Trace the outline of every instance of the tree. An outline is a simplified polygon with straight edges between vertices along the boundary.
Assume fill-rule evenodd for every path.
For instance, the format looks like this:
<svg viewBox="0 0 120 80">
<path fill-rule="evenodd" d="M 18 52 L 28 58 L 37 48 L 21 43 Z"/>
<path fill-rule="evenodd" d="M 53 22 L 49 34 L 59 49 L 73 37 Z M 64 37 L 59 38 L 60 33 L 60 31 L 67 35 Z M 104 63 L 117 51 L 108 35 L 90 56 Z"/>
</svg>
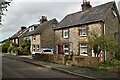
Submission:
<svg viewBox="0 0 120 80">
<path fill-rule="evenodd" d="M 8 49 L 10 45 L 10 41 L 8 39 L 2 46 L 2 52 L 7 53 Z"/>
<path fill-rule="evenodd" d="M 0 0 L 0 24 L 1 26 L 2 19 L 2 15 L 6 15 L 4 13 L 4 11 L 9 11 L 7 9 L 8 5 L 9 7 L 12 0 Z"/>
<path fill-rule="evenodd" d="M 30 47 L 31 43 L 30 45 L 30 40 L 23 40 L 22 44 L 20 45 L 24 50 L 29 51 L 30 51 Z"/>
<path fill-rule="evenodd" d="M 99 35 L 93 31 L 88 38 L 89 49 L 93 49 L 96 56 L 98 57 L 99 54 L 101 50 L 103 51 L 110 52 L 108 53 L 112 54 L 112 58 L 117 58 L 119 55 L 118 51 L 119 47 L 117 43 L 113 37 L 113 36 L 109 34 L 105 35 Z"/>
</svg>

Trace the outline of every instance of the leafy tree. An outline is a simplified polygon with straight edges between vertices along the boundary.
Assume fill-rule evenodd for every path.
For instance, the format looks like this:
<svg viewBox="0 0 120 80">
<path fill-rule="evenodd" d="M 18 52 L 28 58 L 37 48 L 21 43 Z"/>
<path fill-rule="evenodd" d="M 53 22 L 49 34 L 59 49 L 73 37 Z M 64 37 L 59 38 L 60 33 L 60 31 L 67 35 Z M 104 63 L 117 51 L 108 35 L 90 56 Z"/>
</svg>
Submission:
<svg viewBox="0 0 120 80">
<path fill-rule="evenodd" d="M 30 45 L 30 40 L 23 40 L 22 44 L 20 45 L 24 50 L 29 51 L 30 51 L 30 47 L 31 43 Z"/>
<path fill-rule="evenodd" d="M 97 55 L 98 56 L 101 50 L 103 51 L 110 52 L 108 53 L 112 54 L 112 58 L 117 58 L 119 55 L 118 51 L 119 47 L 117 43 L 113 37 L 113 36 L 109 34 L 110 35 L 99 35 L 93 31 L 88 38 L 89 49 L 93 49 L 96 56 Z"/>
<path fill-rule="evenodd" d="M 8 5 L 9 7 L 12 0 L 0 0 L 0 24 L 1 26 L 2 19 L 2 15 L 6 15 L 4 13 L 4 11 L 9 11 L 7 9 Z"/>
<path fill-rule="evenodd" d="M 2 52 L 7 53 L 8 49 L 10 45 L 10 41 L 8 39 L 2 46 Z"/>
</svg>

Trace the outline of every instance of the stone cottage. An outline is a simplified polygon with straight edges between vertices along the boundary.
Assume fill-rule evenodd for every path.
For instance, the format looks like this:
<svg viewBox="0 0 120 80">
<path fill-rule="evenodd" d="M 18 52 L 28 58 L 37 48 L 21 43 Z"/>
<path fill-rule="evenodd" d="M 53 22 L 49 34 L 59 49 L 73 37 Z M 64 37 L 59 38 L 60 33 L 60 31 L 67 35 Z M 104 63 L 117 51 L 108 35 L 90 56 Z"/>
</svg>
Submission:
<svg viewBox="0 0 120 80">
<path fill-rule="evenodd" d="M 35 51 L 41 48 L 54 48 L 54 29 L 53 29 L 56 25 L 58 22 L 56 19 L 53 19 L 48 21 L 47 18 L 48 17 L 42 16 L 40 20 L 40 24 L 37 24 L 29 26 L 28 30 L 24 35 L 24 39 L 30 39 L 31 43 L 31 49 L 30 47 L 31 52 L 34 51 Z"/>
<path fill-rule="evenodd" d="M 11 46 L 19 47 L 22 42 L 24 38 L 23 39 L 23 35 L 27 30 L 27 28 L 23 26 L 22 26 L 20 30 L 11 37 L 10 38 L 11 45 L 10 43 Z"/>
<path fill-rule="evenodd" d="M 89 55 L 94 57 L 95 56 L 93 52 L 95 51 L 91 50 L 93 51 L 88 51 L 88 44 L 87 46 L 88 40 L 88 34 L 89 36 L 91 31 L 92 32 L 93 30 L 100 35 L 103 34 L 111 34 L 113 35 L 118 32 L 118 27 L 120 27 L 119 16 L 117 8 L 115 2 L 110 2 L 100 5 L 93 7 L 92 6 L 90 3 L 91 2 L 83 2 L 82 6 L 81 4 L 82 9 L 83 10 L 75 13 L 69 14 L 62 19 L 60 23 L 56 26 L 54 30 L 55 30 L 55 49 L 57 54 L 63 53 L 66 54 L 73 53 L 75 55 L 87 56 Z M 106 53 L 103 53 L 99 56 L 101 57 L 101 61 L 104 61 L 106 58 Z M 90 52 L 91 52 L 91 54 L 87 54 Z"/>
</svg>

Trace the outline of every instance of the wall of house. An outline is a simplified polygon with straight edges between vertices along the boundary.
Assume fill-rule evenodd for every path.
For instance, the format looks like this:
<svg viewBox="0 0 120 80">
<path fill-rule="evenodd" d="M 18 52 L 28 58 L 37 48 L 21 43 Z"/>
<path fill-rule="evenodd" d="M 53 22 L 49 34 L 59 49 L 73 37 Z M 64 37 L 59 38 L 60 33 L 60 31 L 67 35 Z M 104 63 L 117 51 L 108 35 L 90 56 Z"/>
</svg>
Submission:
<svg viewBox="0 0 120 80">
<path fill-rule="evenodd" d="M 114 35 L 117 31 L 118 32 L 120 25 L 118 18 L 118 16 L 114 16 L 113 11 L 112 13 L 112 9 L 110 9 L 110 10 L 105 20 L 105 34 L 111 34 L 114 38 Z M 111 59 L 112 58 L 108 55 L 111 55 L 107 53 L 106 56 L 107 54 L 107 61 L 109 62 Z M 115 38 L 116 39 L 116 43 L 117 41 L 120 45 L 119 36 L 117 34 L 118 37 Z M 115 9 L 114 7 L 111 8 Z"/>
<path fill-rule="evenodd" d="M 61 43 L 61 45 L 67 43 L 69 43 L 70 47 L 69 48 L 69 52 L 73 52 L 75 54 L 80 54 L 80 43 L 87 43 L 88 40 L 87 37 L 81 37 L 79 33 L 80 26 L 75 26 L 77 27 L 69 28 L 69 38 L 68 39 L 64 39 L 62 36 L 62 29 L 60 30 L 55 30 L 55 43 L 56 45 L 60 45 Z M 96 31 L 94 32 L 98 32 L 96 33 L 101 34 L 103 30 L 103 27 L 101 22 L 97 22 L 99 23 L 95 23 L 87 25 L 88 36 L 89 35 L 91 31 L 92 33 L 94 29 Z"/>
<path fill-rule="evenodd" d="M 34 37 L 37 39 L 33 40 L 33 36 L 28 36 L 30 37 L 29 38 L 31 42 L 31 46 L 30 50 L 32 53 L 33 49 L 37 50 L 38 48 L 38 44 L 40 49 L 41 48 L 40 41 L 40 35 L 38 34 L 39 35 L 34 35 Z M 35 48 L 33 48 L 33 45 L 35 45 Z"/>
<path fill-rule="evenodd" d="M 46 28 L 45 29 L 42 33 L 40 37 L 41 41 L 41 47 L 44 48 L 54 48 L 54 31 L 52 27 L 54 26 L 52 25 L 50 26 L 49 26 Z"/>
<path fill-rule="evenodd" d="M 118 21 L 118 18 L 116 17 L 114 17 L 114 15 L 112 11 L 112 9 L 111 9 L 108 14 L 105 20 L 105 34 L 110 34 L 114 35 L 115 32 L 118 32 L 118 28 L 120 25 Z"/>
</svg>

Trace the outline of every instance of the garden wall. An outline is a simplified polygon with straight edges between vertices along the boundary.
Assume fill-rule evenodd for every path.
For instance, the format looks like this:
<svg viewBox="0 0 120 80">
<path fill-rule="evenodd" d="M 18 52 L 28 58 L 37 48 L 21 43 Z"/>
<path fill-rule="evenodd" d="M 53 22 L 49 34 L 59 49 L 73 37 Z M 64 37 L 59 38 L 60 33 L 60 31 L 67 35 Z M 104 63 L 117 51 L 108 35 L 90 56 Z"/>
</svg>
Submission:
<svg viewBox="0 0 120 80">
<path fill-rule="evenodd" d="M 56 63 L 65 64 L 66 63 L 66 59 L 65 55 L 59 54 L 53 54 L 55 55 L 49 54 L 35 54 L 34 60 L 35 59 L 39 59 L 39 60 L 51 62 Z"/>
<path fill-rule="evenodd" d="M 73 65 L 77 66 L 84 67 L 97 68 L 99 65 L 99 58 L 98 57 L 84 56 L 73 56 Z"/>
<path fill-rule="evenodd" d="M 57 54 L 53 55 L 52 63 L 53 62 L 55 63 L 66 64 L 66 56 L 61 54 Z"/>
</svg>

